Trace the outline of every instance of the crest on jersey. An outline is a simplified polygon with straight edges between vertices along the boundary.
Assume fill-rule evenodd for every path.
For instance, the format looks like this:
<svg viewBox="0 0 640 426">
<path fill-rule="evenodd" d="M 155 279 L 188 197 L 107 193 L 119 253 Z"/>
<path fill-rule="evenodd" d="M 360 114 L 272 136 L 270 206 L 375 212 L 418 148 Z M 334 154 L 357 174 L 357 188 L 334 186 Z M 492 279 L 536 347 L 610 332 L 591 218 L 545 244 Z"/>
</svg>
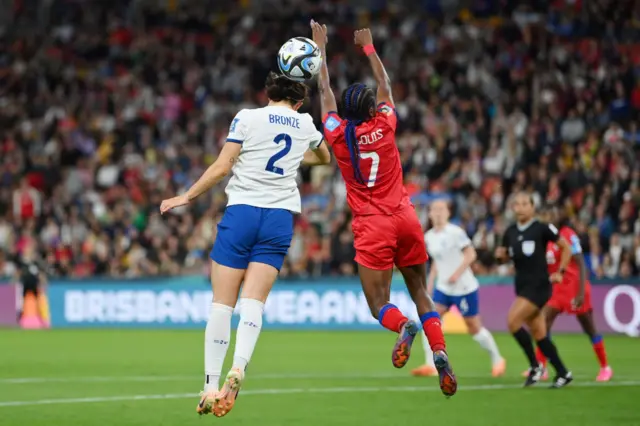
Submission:
<svg viewBox="0 0 640 426">
<path fill-rule="evenodd" d="M 340 121 L 335 118 L 336 117 L 330 116 L 326 121 L 324 126 L 327 130 L 331 132 L 335 130 L 340 124 Z"/>
<path fill-rule="evenodd" d="M 386 105 L 384 105 L 379 108 L 379 112 L 380 112 L 386 115 L 390 115 L 393 113 L 393 109 Z"/>
<path fill-rule="evenodd" d="M 522 250 L 523 254 L 527 256 L 531 256 L 534 253 L 535 249 L 535 241 L 523 241 L 522 244 Z"/>
</svg>

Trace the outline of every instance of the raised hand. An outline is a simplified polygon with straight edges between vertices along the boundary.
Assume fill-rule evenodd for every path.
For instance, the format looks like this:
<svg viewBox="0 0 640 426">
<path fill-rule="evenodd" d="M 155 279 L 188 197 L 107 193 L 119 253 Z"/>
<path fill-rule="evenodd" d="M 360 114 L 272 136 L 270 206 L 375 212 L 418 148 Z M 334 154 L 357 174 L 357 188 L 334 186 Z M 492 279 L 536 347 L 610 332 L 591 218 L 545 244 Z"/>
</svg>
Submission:
<svg viewBox="0 0 640 426">
<path fill-rule="evenodd" d="M 354 43 L 359 46 L 364 47 L 364 46 L 373 44 L 373 42 L 371 32 L 368 28 L 362 28 L 364 29 L 356 30 L 354 33 Z"/>
<path fill-rule="evenodd" d="M 327 33 L 327 29 L 326 25 L 322 25 L 315 21 L 311 20 L 310 24 L 312 31 L 312 36 L 313 40 L 323 52 L 326 48 L 326 45 L 328 41 Z"/>
</svg>

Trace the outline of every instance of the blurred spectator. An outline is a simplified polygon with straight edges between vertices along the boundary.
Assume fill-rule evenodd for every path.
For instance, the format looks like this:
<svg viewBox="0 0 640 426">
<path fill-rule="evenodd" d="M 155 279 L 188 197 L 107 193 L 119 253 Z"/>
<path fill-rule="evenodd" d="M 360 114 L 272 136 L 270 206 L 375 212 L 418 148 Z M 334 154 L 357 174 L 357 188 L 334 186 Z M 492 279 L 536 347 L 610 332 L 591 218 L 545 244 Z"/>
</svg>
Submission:
<svg viewBox="0 0 640 426">
<path fill-rule="evenodd" d="M 640 127 L 640 12 L 631 0 L 595 0 L 587 2 L 502 2 L 479 2 L 470 10 L 459 10 L 456 2 L 399 0 L 395 2 L 287 1 L 287 7 L 277 7 L 281 0 L 247 2 L 199 0 L 169 5 L 121 0 L 93 3 L 91 8 L 69 0 L 53 0 L 43 13 L 19 12 L 0 37 L 0 246 L 0 267 L 18 259 L 31 243 L 56 275 L 80 277 L 98 275 L 130 277 L 204 272 L 225 199 L 221 187 L 166 218 L 156 212 L 161 199 L 183 191 L 212 163 L 225 139 L 229 121 L 238 110 L 265 104 L 263 83 L 281 43 L 293 35 L 307 35 L 310 16 L 330 25 L 329 66 L 338 92 L 355 80 L 372 83 L 368 65 L 351 43 L 355 25 L 369 24 L 394 84 L 394 97 L 399 118 L 397 137 L 407 187 L 427 228 L 426 206 L 434 196 L 446 196 L 454 202 L 454 221 L 467 230 L 478 250 L 477 273 L 509 275 L 509 265 L 495 266 L 491 252 L 512 215 L 507 207 L 515 190 L 532 190 L 535 203 L 554 203 L 565 209 L 583 240 L 590 273 L 598 277 L 637 276 L 640 269 Z M 300 171 L 303 206 L 282 276 L 354 275 L 353 246 L 343 182 L 335 166 Z M 319 122 L 319 107 L 313 95 L 305 108 Z"/>
</svg>

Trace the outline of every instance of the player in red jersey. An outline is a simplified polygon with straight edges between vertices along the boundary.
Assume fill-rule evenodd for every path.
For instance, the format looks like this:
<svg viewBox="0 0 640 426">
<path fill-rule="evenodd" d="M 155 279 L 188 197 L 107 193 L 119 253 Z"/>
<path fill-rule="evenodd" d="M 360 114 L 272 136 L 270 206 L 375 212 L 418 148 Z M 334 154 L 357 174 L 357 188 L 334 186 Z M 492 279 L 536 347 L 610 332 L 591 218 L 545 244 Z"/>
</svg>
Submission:
<svg viewBox="0 0 640 426">
<path fill-rule="evenodd" d="M 395 134 L 397 119 L 392 97 L 390 82 L 383 65 L 374 48 L 371 34 L 368 28 L 354 32 L 354 41 L 367 55 L 378 85 L 377 93 L 362 83 L 351 84 L 342 94 L 339 111 L 330 83 L 326 52 L 326 27 L 312 21 L 313 38 L 321 50 L 323 59 L 318 83 L 321 100 L 325 139 L 332 148 L 347 188 L 347 200 L 353 215 L 352 225 L 359 273 L 363 290 L 372 314 L 383 327 L 399 334 L 392 353 L 393 366 L 402 368 L 408 361 L 412 344 L 421 326 L 408 318 L 395 306 L 389 302 L 391 282 L 394 264 L 400 269 L 410 294 L 417 308 L 422 326 L 434 353 L 434 362 L 439 374 L 441 391 L 449 397 L 456 392 L 457 382 L 449 363 L 439 316 L 432 301 L 426 291 L 426 253 L 421 226 L 414 208 L 404 187 L 400 156 L 395 143 Z"/>
<path fill-rule="evenodd" d="M 560 228 L 559 235 L 569 243 L 572 253 L 572 259 L 565 271 L 559 270 L 560 262 L 560 251 L 556 244 L 549 243 L 546 252 L 547 262 L 550 275 L 557 274 L 557 282 L 553 287 L 552 297 L 543 308 L 549 331 L 559 314 L 564 313 L 575 315 L 584 331 L 590 338 L 596 355 L 600 365 L 600 371 L 596 378 L 597 381 L 609 381 L 613 375 L 613 371 L 607 361 L 607 356 L 602 335 L 598 334 L 594 324 L 591 300 L 591 287 L 587 277 L 586 267 L 579 238 L 569 226 L 563 224 L 564 220 L 559 220 L 558 210 L 552 207 L 546 210 L 544 214 L 544 220 L 554 224 Z M 539 362 L 546 366 L 546 359 L 538 347 L 536 355 Z M 546 378 L 546 370 L 542 379 Z"/>
</svg>

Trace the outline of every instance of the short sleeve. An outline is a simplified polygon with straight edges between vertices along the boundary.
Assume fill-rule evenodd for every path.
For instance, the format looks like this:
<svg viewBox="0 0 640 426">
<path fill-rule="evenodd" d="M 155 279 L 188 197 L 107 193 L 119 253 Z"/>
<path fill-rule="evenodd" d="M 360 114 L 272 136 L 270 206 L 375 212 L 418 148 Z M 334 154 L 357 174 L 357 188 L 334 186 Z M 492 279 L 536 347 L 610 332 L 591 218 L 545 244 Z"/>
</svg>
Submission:
<svg viewBox="0 0 640 426">
<path fill-rule="evenodd" d="M 324 136 L 319 131 L 315 131 L 313 135 L 310 140 L 309 147 L 312 150 L 317 150 L 320 146 L 321 145 L 323 140 L 324 140 Z"/>
<path fill-rule="evenodd" d="M 559 233 L 556 227 L 552 224 L 547 224 L 542 226 L 543 238 L 545 242 L 545 243 L 552 242 L 557 242 L 560 237 Z"/>
<path fill-rule="evenodd" d="M 394 105 L 386 102 L 383 102 L 377 105 L 378 118 L 381 120 L 395 132 L 397 125 L 397 114 Z"/>
<path fill-rule="evenodd" d="M 456 234 L 455 238 L 456 246 L 461 250 L 471 245 L 471 241 L 468 236 L 466 232 L 461 228 L 456 228 Z"/>
<path fill-rule="evenodd" d="M 250 120 L 248 116 L 249 115 L 247 110 L 240 110 L 236 115 L 232 121 L 230 125 L 229 132 L 226 141 L 229 142 L 242 144 L 248 136 L 248 132 Z"/>
<path fill-rule="evenodd" d="M 335 111 L 329 111 L 323 119 L 324 132 L 324 136 L 327 141 L 332 146 L 335 142 L 341 135 L 342 120 Z"/>
<path fill-rule="evenodd" d="M 582 249 L 579 237 L 574 231 L 568 228 L 563 228 L 560 233 L 567 241 L 569 243 L 572 255 L 580 254 L 582 253 Z"/>
</svg>

